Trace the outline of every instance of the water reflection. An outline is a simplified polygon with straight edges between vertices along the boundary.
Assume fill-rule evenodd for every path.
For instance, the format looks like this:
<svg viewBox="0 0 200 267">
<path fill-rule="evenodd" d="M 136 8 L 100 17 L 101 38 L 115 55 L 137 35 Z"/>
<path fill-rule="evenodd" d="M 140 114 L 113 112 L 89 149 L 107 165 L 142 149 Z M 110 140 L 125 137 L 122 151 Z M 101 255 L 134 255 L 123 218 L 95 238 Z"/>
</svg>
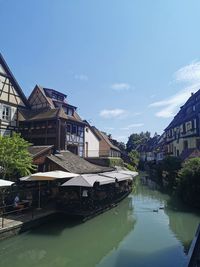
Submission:
<svg viewBox="0 0 200 267">
<path fill-rule="evenodd" d="M 120 243 L 129 232 L 134 229 L 135 220 L 133 216 L 133 210 L 131 198 L 126 198 L 118 207 L 111 210 L 83 224 L 67 224 L 67 220 L 57 221 L 43 226 L 26 234 L 10 239 L 0 243 L 0 266 L 16 266 L 14 267 L 32 266 L 45 267 L 56 266 L 60 267 L 65 266 L 94 266 L 106 255 L 111 251 L 116 251 Z"/>
</svg>

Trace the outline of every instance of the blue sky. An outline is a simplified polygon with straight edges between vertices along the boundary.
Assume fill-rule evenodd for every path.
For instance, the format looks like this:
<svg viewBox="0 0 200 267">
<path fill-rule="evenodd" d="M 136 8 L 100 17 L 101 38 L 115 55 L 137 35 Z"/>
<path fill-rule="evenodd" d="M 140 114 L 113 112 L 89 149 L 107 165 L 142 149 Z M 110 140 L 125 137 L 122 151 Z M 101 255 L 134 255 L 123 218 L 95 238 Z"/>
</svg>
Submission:
<svg viewBox="0 0 200 267">
<path fill-rule="evenodd" d="M 36 0 L 32 1 L 24 0 L 0 0 L 1 33 L 0 44 L 0 50 L 25 93 L 28 96 L 36 83 L 62 92 L 67 94 L 69 103 L 77 106 L 80 115 L 102 130 L 112 134 L 115 138 L 126 142 L 128 136 L 133 132 L 148 131 L 161 133 L 171 120 L 180 107 L 192 93 L 200 89 L 200 53 L 199 16 L 200 0 L 153 0 Z"/>
</svg>

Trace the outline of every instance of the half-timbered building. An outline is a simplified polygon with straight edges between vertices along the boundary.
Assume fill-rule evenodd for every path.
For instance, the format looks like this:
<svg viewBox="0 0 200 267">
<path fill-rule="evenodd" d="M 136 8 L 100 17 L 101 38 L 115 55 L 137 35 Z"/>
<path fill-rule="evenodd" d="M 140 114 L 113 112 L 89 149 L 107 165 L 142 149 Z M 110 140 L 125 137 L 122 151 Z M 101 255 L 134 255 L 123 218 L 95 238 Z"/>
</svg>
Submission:
<svg viewBox="0 0 200 267">
<path fill-rule="evenodd" d="M 19 121 L 19 119 L 21 115 L 21 109 L 22 111 L 27 108 L 28 104 L 27 100 L 23 92 L 9 68 L 6 62 L 1 54 L 0 55 L 0 135 L 9 135 L 14 131 L 18 131 Z"/>
<path fill-rule="evenodd" d="M 84 153 L 84 130 L 85 124 L 79 116 L 77 112 L 77 108 L 67 102 L 67 96 L 53 89 L 46 88 L 36 85 L 29 98 L 28 99 L 29 104 L 31 109 L 27 112 L 26 110 L 23 115 L 23 120 L 20 124 L 20 130 L 24 138 L 35 145 L 54 145 L 56 150 L 68 150 L 82 157 Z"/>
<path fill-rule="evenodd" d="M 168 146 L 168 154 L 170 155 L 184 157 L 188 152 L 193 150 L 200 149 L 200 89 L 196 93 L 192 93 L 190 97 L 185 104 L 181 107 L 179 111 L 167 128 L 165 129 L 167 148 Z"/>
</svg>

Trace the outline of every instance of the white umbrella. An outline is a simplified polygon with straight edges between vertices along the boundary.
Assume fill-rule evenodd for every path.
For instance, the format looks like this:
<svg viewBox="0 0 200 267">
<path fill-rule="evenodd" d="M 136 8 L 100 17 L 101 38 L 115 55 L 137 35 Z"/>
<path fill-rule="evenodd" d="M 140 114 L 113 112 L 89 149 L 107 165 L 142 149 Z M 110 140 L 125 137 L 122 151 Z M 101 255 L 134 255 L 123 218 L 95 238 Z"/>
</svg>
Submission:
<svg viewBox="0 0 200 267">
<path fill-rule="evenodd" d="M 132 180 L 132 177 L 129 175 L 117 172 L 113 172 L 115 171 L 111 172 L 100 173 L 101 176 L 110 177 L 108 178 L 117 179 L 119 181 Z"/>
<path fill-rule="evenodd" d="M 58 179 L 69 179 L 80 175 L 78 174 L 61 171 L 56 170 L 56 171 L 43 172 L 39 172 L 26 177 L 23 177 L 19 179 L 22 181 L 39 181 L 39 192 L 38 209 L 42 208 L 41 207 L 41 194 L 40 185 L 40 181 L 50 181 Z"/>
<path fill-rule="evenodd" d="M 10 181 L 0 179 L 0 187 L 8 187 L 12 185 L 13 184 L 15 183 Z"/>
<path fill-rule="evenodd" d="M 62 186 L 72 186 L 89 187 L 93 187 L 95 182 L 97 182 L 101 185 L 113 183 L 116 182 L 113 179 L 106 177 L 101 176 L 97 174 L 90 174 L 88 175 L 80 175 L 77 177 L 73 178 L 70 180 L 61 185 Z"/>
<path fill-rule="evenodd" d="M 78 174 L 72 173 L 61 171 L 56 170 L 56 171 L 43 172 L 39 172 L 26 177 L 23 177 L 19 179 L 22 181 L 50 181 L 58 179 L 63 179 L 72 178 L 80 175 Z"/>
<path fill-rule="evenodd" d="M 122 170 L 118 170 L 118 172 L 123 174 L 130 175 L 133 177 L 137 176 L 138 174 L 138 172 L 126 170 L 120 169 Z"/>
</svg>

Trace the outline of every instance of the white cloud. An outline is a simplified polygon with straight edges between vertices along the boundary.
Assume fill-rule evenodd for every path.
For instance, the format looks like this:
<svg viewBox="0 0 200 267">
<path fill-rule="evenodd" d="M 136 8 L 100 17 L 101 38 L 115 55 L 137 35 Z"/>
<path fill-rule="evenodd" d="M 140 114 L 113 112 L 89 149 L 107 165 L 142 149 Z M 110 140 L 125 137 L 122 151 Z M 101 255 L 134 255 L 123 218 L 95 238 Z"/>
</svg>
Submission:
<svg viewBox="0 0 200 267">
<path fill-rule="evenodd" d="M 193 83 L 199 83 L 200 81 L 200 61 L 195 61 L 197 62 L 192 62 L 192 63 L 181 68 L 177 71 L 176 70 L 174 77 L 175 75 L 175 80 L 179 82 L 183 82 L 195 84 Z"/>
<path fill-rule="evenodd" d="M 175 82 L 179 82 L 183 83 L 184 87 L 185 88 L 181 90 L 177 93 L 166 99 L 159 101 L 150 104 L 150 107 L 164 107 L 154 115 L 158 117 L 169 118 L 175 116 L 175 115 L 180 107 L 180 106 L 184 104 L 190 96 L 192 92 L 193 93 L 197 92 L 200 87 L 200 61 L 196 62 L 192 62 L 192 63 L 181 68 L 177 71 L 174 73 Z"/>
<path fill-rule="evenodd" d="M 135 124 L 131 124 L 125 127 L 121 128 L 121 130 L 131 130 L 133 128 L 138 128 L 143 126 L 145 124 L 143 123 L 133 123 Z"/>
<path fill-rule="evenodd" d="M 111 85 L 111 89 L 115 90 L 116 91 L 126 91 L 130 89 L 131 88 L 130 84 L 126 83 L 115 83 Z"/>
<path fill-rule="evenodd" d="M 88 81 L 88 76 L 84 74 L 75 74 L 74 77 L 76 80 L 84 81 Z"/>
<path fill-rule="evenodd" d="M 99 115 L 104 118 L 107 119 L 116 118 L 120 118 L 120 119 L 125 117 L 127 115 L 127 111 L 123 109 L 105 109 L 101 111 Z"/>
</svg>

